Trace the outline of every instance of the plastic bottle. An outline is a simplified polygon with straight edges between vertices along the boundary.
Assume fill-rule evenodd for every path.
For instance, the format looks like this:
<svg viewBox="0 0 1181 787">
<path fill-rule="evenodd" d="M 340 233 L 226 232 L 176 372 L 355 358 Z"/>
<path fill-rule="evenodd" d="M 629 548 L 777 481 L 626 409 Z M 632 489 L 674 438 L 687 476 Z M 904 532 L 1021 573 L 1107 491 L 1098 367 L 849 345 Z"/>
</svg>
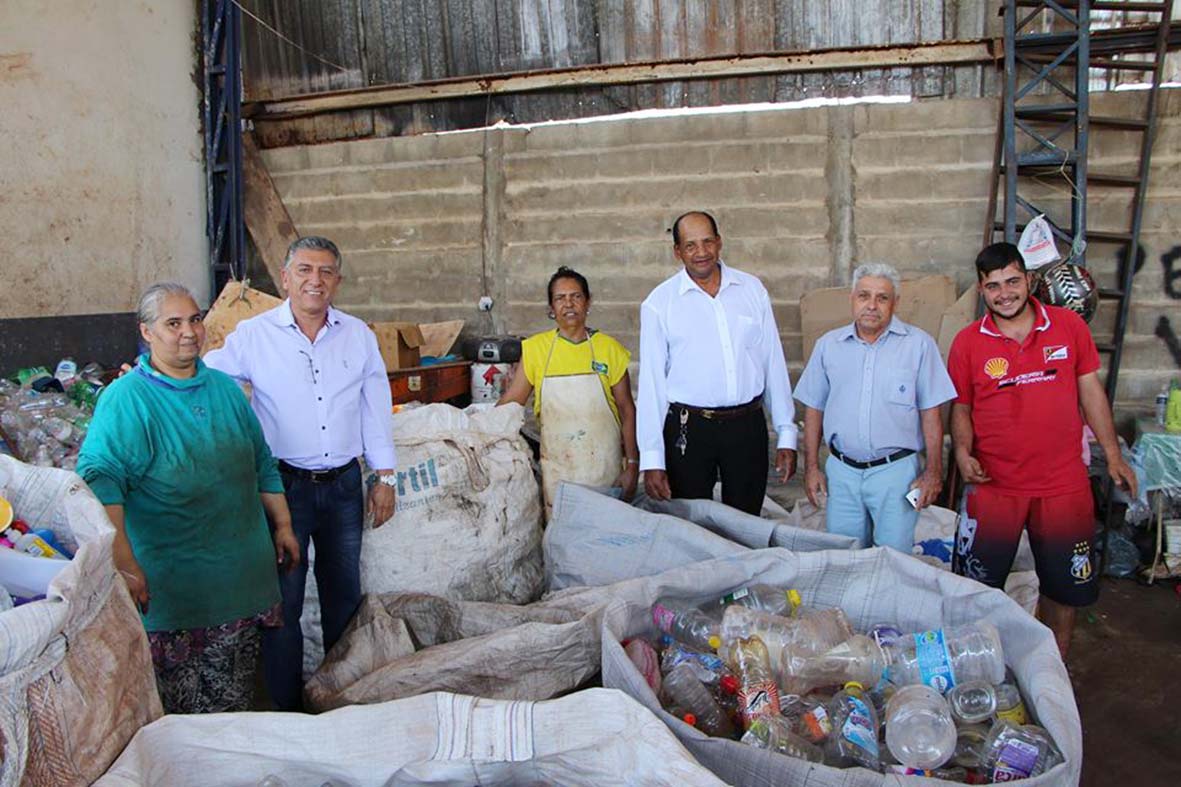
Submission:
<svg viewBox="0 0 1181 787">
<path fill-rule="evenodd" d="M 823 762 L 823 752 L 819 747 L 792 732 L 790 723 L 781 717 L 763 716 L 754 720 L 741 738 L 741 742 L 748 745 L 816 763 Z"/>
<path fill-rule="evenodd" d="M 726 607 L 720 630 L 723 646 L 721 656 L 730 659 L 726 649 L 737 640 L 757 636 L 766 646 L 772 665 L 779 666 L 782 651 L 785 647 L 794 646 L 801 652 L 810 654 L 824 651 L 853 635 L 852 627 L 840 608 L 799 610 L 796 617 L 788 618 L 737 605 Z"/>
<path fill-rule="evenodd" d="M 912 685 L 900 688 L 888 701 L 886 707 L 885 740 L 890 751 L 901 764 L 913 768 L 928 770 L 937 768 L 947 762 L 956 750 L 957 734 L 949 704 L 939 692 L 925 685 Z"/>
<path fill-rule="evenodd" d="M 1039 775 L 1049 770 L 1062 761 L 1062 757 L 1049 735 L 1043 728 L 1035 725 L 1015 725 L 1002 720 L 996 722 L 991 729 L 984 745 L 985 757 L 985 770 L 994 782 L 1010 781 Z"/>
<path fill-rule="evenodd" d="M 1166 383 L 1157 395 L 1155 401 L 1155 421 L 1161 427 L 1165 426 L 1170 386 Z"/>
<path fill-rule="evenodd" d="M 1027 712 L 1019 690 L 1015 683 L 1007 680 L 995 688 L 997 700 L 995 715 L 996 720 L 1004 720 L 1016 725 L 1026 725 L 1029 721 Z"/>
<path fill-rule="evenodd" d="M 759 637 L 754 636 L 747 638 L 742 638 L 731 644 L 730 651 L 730 661 L 739 681 L 738 702 L 740 714 L 745 727 L 749 727 L 756 718 L 765 715 L 779 716 L 780 712 L 779 690 L 772 673 L 766 646 Z"/>
<path fill-rule="evenodd" d="M 725 664 L 716 654 L 699 651 L 677 642 L 670 637 L 666 637 L 668 643 L 661 656 L 661 670 L 665 675 L 680 663 L 689 663 L 700 681 L 713 686 L 727 671 Z"/>
<path fill-rule="evenodd" d="M 991 623 L 982 620 L 960 627 L 933 630 L 905 636 L 889 649 L 890 661 L 888 677 L 897 686 L 925 683 L 943 694 L 963 681 L 982 680 L 992 684 L 1000 683 L 1004 677 L 1005 666 L 999 633 Z"/>
<path fill-rule="evenodd" d="M 721 643 L 718 622 L 699 609 L 692 606 L 685 602 L 671 599 L 658 599 L 651 609 L 653 621 L 657 628 L 680 642 L 702 651 L 716 651 Z"/>
<path fill-rule="evenodd" d="M 660 692 L 662 678 L 660 668 L 660 660 L 655 651 L 648 643 L 641 639 L 633 639 L 624 646 L 625 652 L 653 691 L 658 694 Z"/>
<path fill-rule="evenodd" d="M 966 681 L 956 685 L 946 695 L 953 717 L 958 724 L 975 724 L 985 722 L 997 711 L 997 695 L 993 685 L 983 681 Z"/>
<path fill-rule="evenodd" d="M 880 769 L 880 752 L 877 735 L 878 723 L 875 712 L 863 694 L 864 688 L 860 683 L 850 682 L 832 698 L 828 708 L 832 730 L 825 746 L 825 759 L 828 764 L 837 767 L 863 767 L 875 771 Z"/>
<path fill-rule="evenodd" d="M 952 757 L 952 762 L 958 766 L 973 770 L 983 768 L 986 758 L 985 745 L 990 730 L 989 726 L 982 724 L 970 724 L 958 727 L 956 747 Z"/>
<path fill-rule="evenodd" d="M 715 701 L 706 687 L 697 679 L 689 665 L 681 663 L 667 675 L 663 684 L 666 692 L 680 708 L 695 717 L 695 726 L 710 735 L 718 737 L 733 737 L 734 730 L 728 717 Z"/>
<path fill-rule="evenodd" d="M 881 622 L 871 626 L 866 635 L 873 639 L 883 648 L 892 647 L 903 635 L 900 627 L 893 623 Z"/>
<path fill-rule="evenodd" d="M 40 535 L 31 532 L 23 535 L 15 542 L 15 550 L 32 555 L 60 560 L 70 560 L 67 556 L 43 539 Z"/>
<path fill-rule="evenodd" d="M 881 647 L 872 639 L 863 635 L 855 635 L 821 653 L 813 653 L 807 648 L 801 650 L 794 647 L 783 648 L 779 668 L 780 682 L 786 692 L 802 694 L 814 688 L 849 682 L 856 682 L 864 686 L 876 686 L 880 680 L 886 667 L 887 657 Z"/>
<path fill-rule="evenodd" d="M 726 607 L 735 604 L 771 614 L 789 617 L 799 608 L 802 602 L 798 591 L 794 589 L 785 589 L 766 584 L 756 583 L 736 590 L 721 597 L 718 602 L 719 606 Z"/>
<path fill-rule="evenodd" d="M 831 733 L 832 727 L 827 707 L 824 703 L 809 704 L 801 715 L 797 729 L 804 738 L 815 744 L 822 744 Z"/>
<path fill-rule="evenodd" d="M 73 383 L 77 376 L 77 365 L 72 358 L 67 357 L 60 360 L 55 369 L 54 377 L 62 384 L 63 388 L 67 388 Z"/>
</svg>

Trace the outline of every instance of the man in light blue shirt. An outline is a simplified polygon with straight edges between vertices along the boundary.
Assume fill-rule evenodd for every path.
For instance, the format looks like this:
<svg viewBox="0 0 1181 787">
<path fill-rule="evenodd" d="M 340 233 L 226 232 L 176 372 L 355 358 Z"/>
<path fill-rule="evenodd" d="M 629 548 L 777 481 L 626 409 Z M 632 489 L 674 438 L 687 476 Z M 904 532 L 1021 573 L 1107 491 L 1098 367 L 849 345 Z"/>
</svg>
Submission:
<svg viewBox="0 0 1181 787">
<path fill-rule="evenodd" d="M 291 244 L 282 271 L 282 286 L 289 297 L 281 305 L 239 324 L 219 350 L 209 352 L 204 363 L 252 386 L 251 402 L 279 468 L 301 553 L 300 566 L 279 576 L 284 620 L 282 628 L 263 630 L 264 671 L 271 698 L 281 711 L 302 708 L 302 614 L 309 540 L 315 545 L 315 566 L 325 653 L 337 642 L 360 602 L 360 554 L 365 506 L 359 455 L 380 477 L 368 495 L 375 528 L 394 515 L 396 482 L 389 382 L 375 336 L 364 322 L 330 306 L 342 278 L 340 252 L 330 240 L 310 235 Z"/>
<path fill-rule="evenodd" d="M 866 264 L 854 271 L 851 299 L 853 322 L 821 336 L 795 389 L 795 398 L 806 406 L 804 431 L 805 489 L 809 500 L 818 507 L 825 507 L 828 531 L 860 539 L 863 545 L 889 546 L 910 555 L 918 510 L 932 503 L 941 489 L 943 428 L 940 406 L 955 397 L 955 390 L 940 357 L 937 345 L 927 333 L 894 317 L 900 284 L 899 273 L 887 264 Z M 818 461 L 821 435 L 831 451 L 823 472 Z M 920 474 L 918 452 L 926 450 L 926 467 Z"/>
</svg>

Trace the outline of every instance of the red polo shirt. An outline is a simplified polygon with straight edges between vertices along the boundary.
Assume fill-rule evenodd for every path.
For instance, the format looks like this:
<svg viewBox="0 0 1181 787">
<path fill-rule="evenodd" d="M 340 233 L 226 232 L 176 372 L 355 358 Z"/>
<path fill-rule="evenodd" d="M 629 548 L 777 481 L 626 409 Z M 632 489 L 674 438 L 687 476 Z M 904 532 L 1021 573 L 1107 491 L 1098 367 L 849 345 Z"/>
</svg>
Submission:
<svg viewBox="0 0 1181 787">
<path fill-rule="evenodd" d="M 958 392 L 956 402 L 970 407 L 974 433 L 974 454 L 998 491 L 1017 495 L 1050 496 L 1078 491 L 1088 486 L 1087 470 L 1081 459 L 1083 419 L 1080 413 L 1077 378 L 1100 369 L 1100 359 L 1087 325 L 1076 313 L 1064 308 L 1045 306 L 1033 298 L 1029 299 L 1036 311 L 1035 327 L 1021 344 L 1001 335 L 990 313 L 961 331 L 954 340 L 948 358 L 948 370 Z"/>
</svg>

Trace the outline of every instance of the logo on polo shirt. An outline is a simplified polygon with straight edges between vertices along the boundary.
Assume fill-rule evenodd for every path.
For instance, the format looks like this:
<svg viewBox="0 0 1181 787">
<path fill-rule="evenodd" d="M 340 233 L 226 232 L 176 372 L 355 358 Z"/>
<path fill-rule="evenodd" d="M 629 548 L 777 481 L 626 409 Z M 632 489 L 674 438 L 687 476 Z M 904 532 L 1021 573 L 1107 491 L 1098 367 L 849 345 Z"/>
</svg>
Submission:
<svg viewBox="0 0 1181 787">
<path fill-rule="evenodd" d="M 1052 346 L 1047 346 L 1043 347 L 1044 362 L 1048 362 L 1068 359 L 1068 347 L 1064 345 L 1056 345 Z"/>
<path fill-rule="evenodd" d="M 1007 374 L 1009 367 L 1009 363 L 1007 359 L 1003 357 L 994 357 L 985 362 L 984 367 L 984 372 L 992 379 L 997 380 L 1001 379 Z"/>
</svg>

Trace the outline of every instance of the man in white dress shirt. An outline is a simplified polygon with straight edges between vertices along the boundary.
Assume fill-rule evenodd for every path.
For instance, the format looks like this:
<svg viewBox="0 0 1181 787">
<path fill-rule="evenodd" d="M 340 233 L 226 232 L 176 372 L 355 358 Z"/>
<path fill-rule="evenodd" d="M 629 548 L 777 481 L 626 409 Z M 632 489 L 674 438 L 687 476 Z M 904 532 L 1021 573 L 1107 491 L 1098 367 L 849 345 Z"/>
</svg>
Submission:
<svg viewBox="0 0 1181 787">
<path fill-rule="evenodd" d="M 726 266 L 721 259 L 722 240 L 713 216 L 696 210 L 681 216 L 673 224 L 674 255 L 684 268 L 655 288 L 641 305 L 640 374 L 637 433 L 646 492 L 655 499 L 710 498 L 720 475 L 723 503 L 755 515 L 760 512 L 768 478 L 769 441 L 763 409 L 764 400 L 777 436 L 776 470 L 784 483 L 795 473 L 797 432 L 793 419 L 792 396 L 782 346 L 767 291 L 757 278 Z"/>
<path fill-rule="evenodd" d="M 375 527 L 390 519 L 395 509 L 395 453 L 392 436 L 390 386 L 374 334 L 364 322 L 330 306 L 342 278 L 340 252 L 330 240 L 309 235 L 294 242 L 288 250 L 280 279 L 289 299 L 273 309 L 238 324 L 221 349 L 210 352 L 204 360 L 210 366 L 252 386 L 252 405 L 279 466 L 302 558 L 297 568 L 279 575 L 284 620 L 282 628 L 263 630 L 264 673 L 271 698 L 280 710 L 301 710 L 303 637 L 300 624 L 305 588 L 308 542 L 313 541 L 325 652 L 333 648 L 360 602 L 359 562 L 364 512 L 362 473 L 356 457 L 363 455 L 380 480 L 370 489 L 369 502 Z"/>
</svg>

